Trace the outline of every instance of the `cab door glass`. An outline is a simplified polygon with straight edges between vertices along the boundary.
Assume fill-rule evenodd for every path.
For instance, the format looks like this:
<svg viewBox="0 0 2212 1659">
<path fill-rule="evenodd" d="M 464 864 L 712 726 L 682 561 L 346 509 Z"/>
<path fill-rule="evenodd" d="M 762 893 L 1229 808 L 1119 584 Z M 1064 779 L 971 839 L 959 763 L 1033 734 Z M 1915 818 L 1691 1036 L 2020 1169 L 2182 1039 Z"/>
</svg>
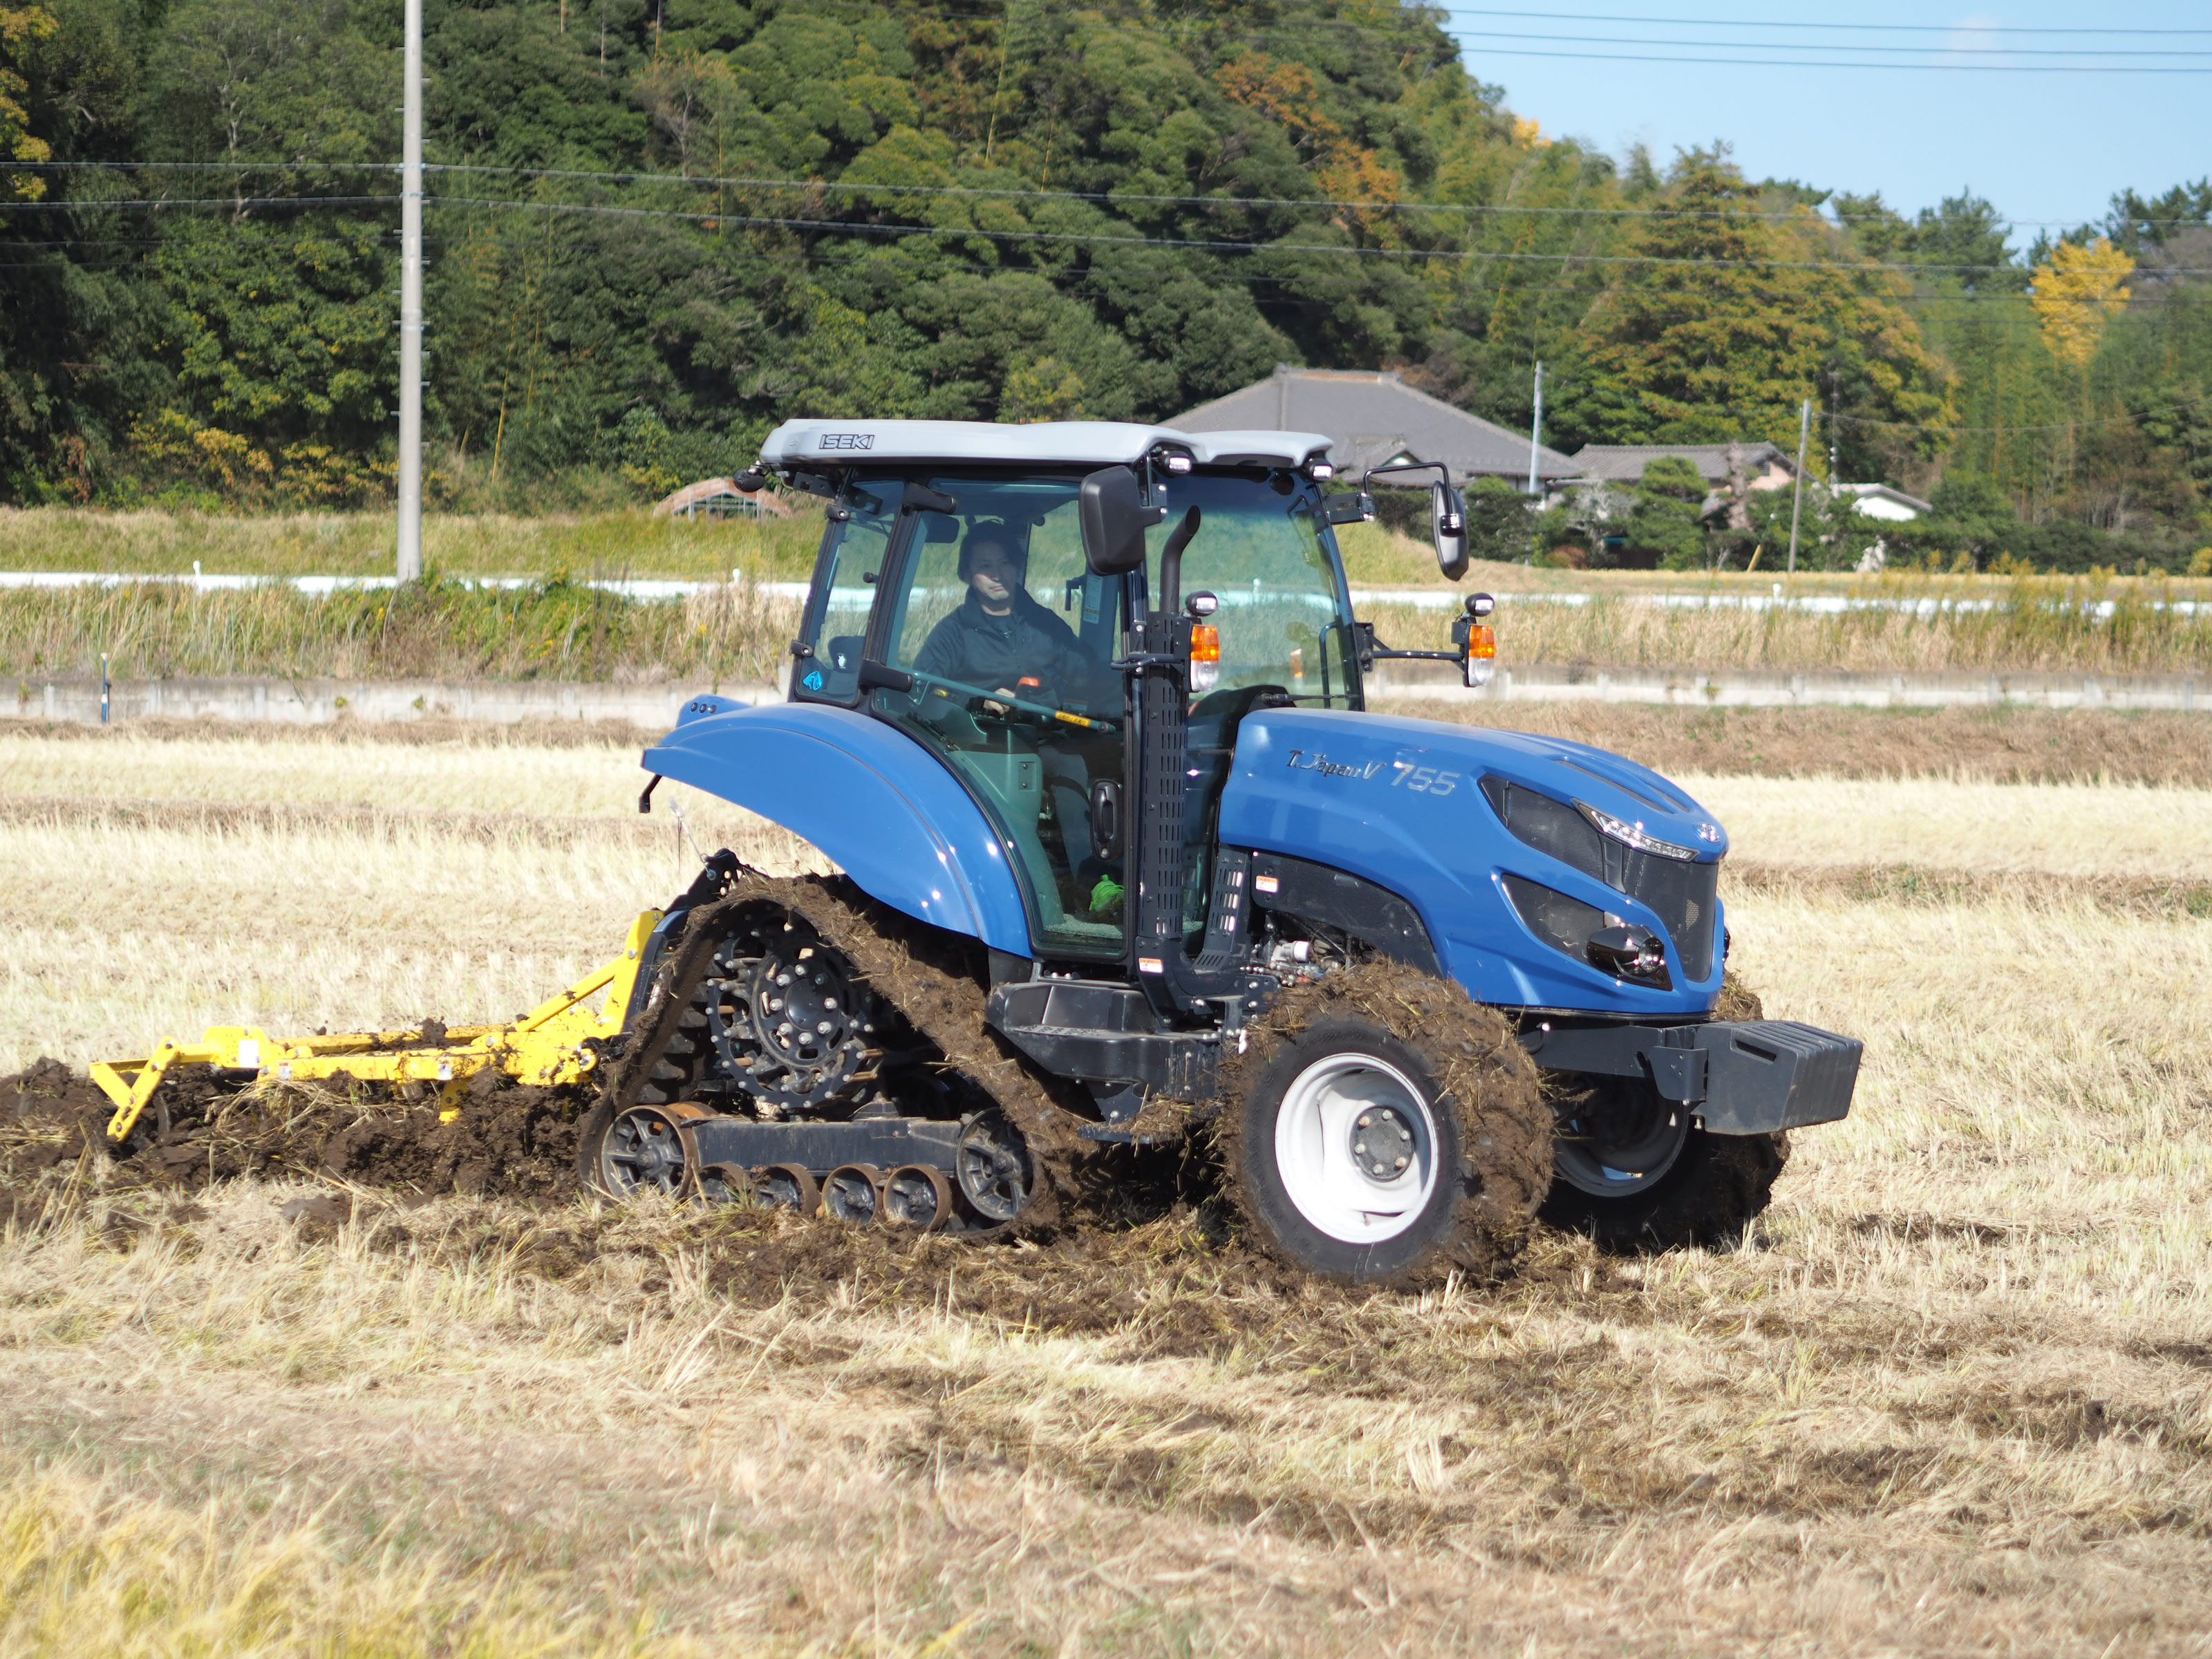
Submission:
<svg viewBox="0 0 2212 1659">
<path fill-rule="evenodd" d="M 881 635 L 888 664 L 915 677 L 911 691 L 877 691 L 871 706 L 939 751 L 998 820 L 1024 884 L 1041 954 L 1115 955 L 1122 946 L 1119 862 L 1103 859 L 1091 837 L 1091 785 L 1122 775 L 1122 684 L 1108 665 L 1118 654 L 1121 584 L 1088 576 L 1081 544 L 1075 480 L 992 480 L 932 477 L 927 485 L 957 503 L 952 512 L 921 511 L 887 598 Z"/>
<path fill-rule="evenodd" d="M 1149 534 L 1155 552 L 1191 506 L 1200 509 L 1201 523 L 1182 562 L 1180 585 L 1183 596 L 1210 591 L 1219 603 L 1212 618 L 1220 653 L 1215 687 L 1194 699 L 1186 739 L 1185 783 L 1178 811 L 1185 850 L 1182 921 L 1194 938 L 1206 924 L 1218 808 L 1242 720 L 1264 691 L 1280 692 L 1304 704 L 1356 708 L 1358 689 L 1349 647 L 1348 609 L 1332 545 L 1325 541 L 1310 488 L 1286 472 L 1262 475 L 1200 474 L 1166 481 L 1166 523 Z"/>
<path fill-rule="evenodd" d="M 1182 592 L 1213 592 L 1221 605 L 1214 619 L 1221 652 L 1218 684 L 1222 690 L 1261 686 L 1277 686 L 1302 702 L 1338 707 L 1357 706 L 1358 686 L 1349 647 L 1348 611 L 1332 551 L 1314 510 L 1311 493 L 1286 473 L 1265 478 L 1202 475 L 1169 481 L 1165 494 L 1171 527 L 1192 504 L 1201 507 L 1202 525 L 1182 561 Z"/>
<path fill-rule="evenodd" d="M 799 639 L 811 653 L 795 661 L 791 691 L 794 699 L 853 703 L 858 701 L 858 670 L 871 610 L 887 559 L 897 515 L 900 486 L 896 481 L 876 480 L 848 486 L 830 507 L 830 521 L 817 563 L 814 589 Z"/>
</svg>

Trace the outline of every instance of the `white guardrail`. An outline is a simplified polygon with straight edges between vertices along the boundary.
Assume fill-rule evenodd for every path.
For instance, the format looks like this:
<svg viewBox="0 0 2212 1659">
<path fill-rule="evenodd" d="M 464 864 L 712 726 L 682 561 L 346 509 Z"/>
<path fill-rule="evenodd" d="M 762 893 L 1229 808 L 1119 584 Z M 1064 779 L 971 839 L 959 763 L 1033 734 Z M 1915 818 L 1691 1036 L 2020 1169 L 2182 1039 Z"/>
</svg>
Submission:
<svg viewBox="0 0 2212 1659">
<path fill-rule="evenodd" d="M 1770 593 L 1509 592 L 1495 595 L 1501 608 L 1540 605 L 1583 607 L 1605 601 L 1680 610 L 1790 611 L 1820 616 L 1860 611 L 1905 611 L 1924 618 L 2005 609 L 2011 601 L 1996 597 L 1899 597 L 1825 593 L 1789 594 L 1778 583 Z M 326 597 L 343 592 L 391 590 L 398 584 L 392 576 L 0 571 L 0 589 L 112 588 L 137 584 L 182 586 L 209 592 L 288 586 L 307 597 Z M 796 603 L 805 599 L 810 585 L 794 581 L 745 582 L 741 577 L 731 581 L 637 578 L 586 578 L 575 585 L 635 600 L 669 600 L 746 586 L 763 597 Z M 1353 587 L 1350 592 L 1355 609 L 1378 605 L 1455 611 L 1461 606 L 1468 589 Z M 541 578 L 484 576 L 447 578 L 461 586 L 491 591 L 522 591 L 538 585 Z M 2185 599 L 2146 600 L 2146 607 L 2181 616 L 2212 615 L 2212 601 Z M 2117 608 L 2115 600 L 2100 599 L 2069 605 L 2087 620 L 2108 620 Z M 866 605 L 872 596 L 857 589 L 850 596 L 853 605 Z M 1221 596 L 1233 605 L 1243 598 L 1233 590 Z"/>
</svg>

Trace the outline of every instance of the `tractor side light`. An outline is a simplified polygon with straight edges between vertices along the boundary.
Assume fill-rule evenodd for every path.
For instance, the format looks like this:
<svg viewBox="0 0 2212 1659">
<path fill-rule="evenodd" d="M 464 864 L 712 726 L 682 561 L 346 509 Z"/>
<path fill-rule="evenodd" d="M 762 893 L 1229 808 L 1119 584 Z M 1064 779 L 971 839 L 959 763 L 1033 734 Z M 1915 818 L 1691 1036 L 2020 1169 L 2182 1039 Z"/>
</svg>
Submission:
<svg viewBox="0 0 2212 1659">
<path fill-rule="evenodd" d="M 1497 650 L 1493 629 L 1486 624 L 1469 623 L 1462 662 L 1463 684 L 1471 690 L 1488 685 L 1494 677 Z"/>
<path fill-rule="evenodd" d="M 1194 694 L 1210 691 L 1218 684 L 1220 651 L 1218 629 L 1212 623 L 1200 623 L 1193 626 L 1191 632 L 1190 688 Z"/>
<path fill-rule="evenodd" d="M 1182 476 L 1188 474 L 1193 471 L 1194 462 L 1189 455 L 1170 453 L 1164 457 L 1164 470 L 1171 476 Z"/>
<path fill-rule="evenodd" d="M 1336 469 L 1331 463 L 1317 460 L 1310 464 L 1308 470 L 1310 477 L 1317 482 L 1326 482 L 1336 477 Z"/>
<path fill-rule="evenodd" d="M 1476 595 L 1468 601 L 1467 614 L 1453 622 L 1452 636 L 1461 658 L 1463 685 L 1471 690 L 1486 686 L 1492 681 L 1497 650 L 1494 629 L 1488 623 L 1476 620 L 1477 617 L 1489 615 L 1487 595 Z M 1486 607 L 1478 612 L 1475 601 L 1482 600 Z"/>
</svg>

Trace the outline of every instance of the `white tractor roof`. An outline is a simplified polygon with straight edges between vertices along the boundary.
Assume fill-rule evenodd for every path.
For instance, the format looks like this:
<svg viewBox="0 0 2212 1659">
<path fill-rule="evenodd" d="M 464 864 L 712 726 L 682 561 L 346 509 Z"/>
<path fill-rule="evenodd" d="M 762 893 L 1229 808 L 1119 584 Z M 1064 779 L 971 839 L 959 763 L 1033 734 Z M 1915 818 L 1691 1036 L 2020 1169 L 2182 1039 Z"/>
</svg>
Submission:
<svg viewBox="0 0 2212 1659">
<path fill-rule="evenodd" d="M 1099 466 L 1134 463 L 1162 442 L 1188 450 L 1200 466 L 1249 460 L 1294 468 L 1327 456 L 1331 440 L 1321 434 L 1265 430 L 1185 433 L 1168 427 L 1103 422 L 1066 422 L 1014 424 L 951 420 L 789 420 L 773 430 L 763 445 L 760 462 L 765 466 L 945 461 L 1014 465 L 1070 465 Z"/>
</svg>

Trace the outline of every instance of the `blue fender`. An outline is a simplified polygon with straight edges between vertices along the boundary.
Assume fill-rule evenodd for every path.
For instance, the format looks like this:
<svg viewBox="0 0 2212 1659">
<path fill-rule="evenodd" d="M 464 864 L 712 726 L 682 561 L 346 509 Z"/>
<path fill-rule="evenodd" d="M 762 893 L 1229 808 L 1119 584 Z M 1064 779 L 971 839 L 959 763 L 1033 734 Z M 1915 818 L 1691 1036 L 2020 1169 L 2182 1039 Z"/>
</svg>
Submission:
<svg viewBox="0 0 2212 1659">
<path fill-rule="evenodd" d="M 759 813 L 811 842 L 874 898 L 926 922 L 1026 957 L 1031 951 L 1028 922 L 1008 854 L 996 830 L 957 779 L 921 744 L 882 721 L 842 708 L 807 703 L 748 707 L 720 696 L 701 696 L 686 704 L 676 728 L 641 757 L 646 769 Z"/>
</svg>

